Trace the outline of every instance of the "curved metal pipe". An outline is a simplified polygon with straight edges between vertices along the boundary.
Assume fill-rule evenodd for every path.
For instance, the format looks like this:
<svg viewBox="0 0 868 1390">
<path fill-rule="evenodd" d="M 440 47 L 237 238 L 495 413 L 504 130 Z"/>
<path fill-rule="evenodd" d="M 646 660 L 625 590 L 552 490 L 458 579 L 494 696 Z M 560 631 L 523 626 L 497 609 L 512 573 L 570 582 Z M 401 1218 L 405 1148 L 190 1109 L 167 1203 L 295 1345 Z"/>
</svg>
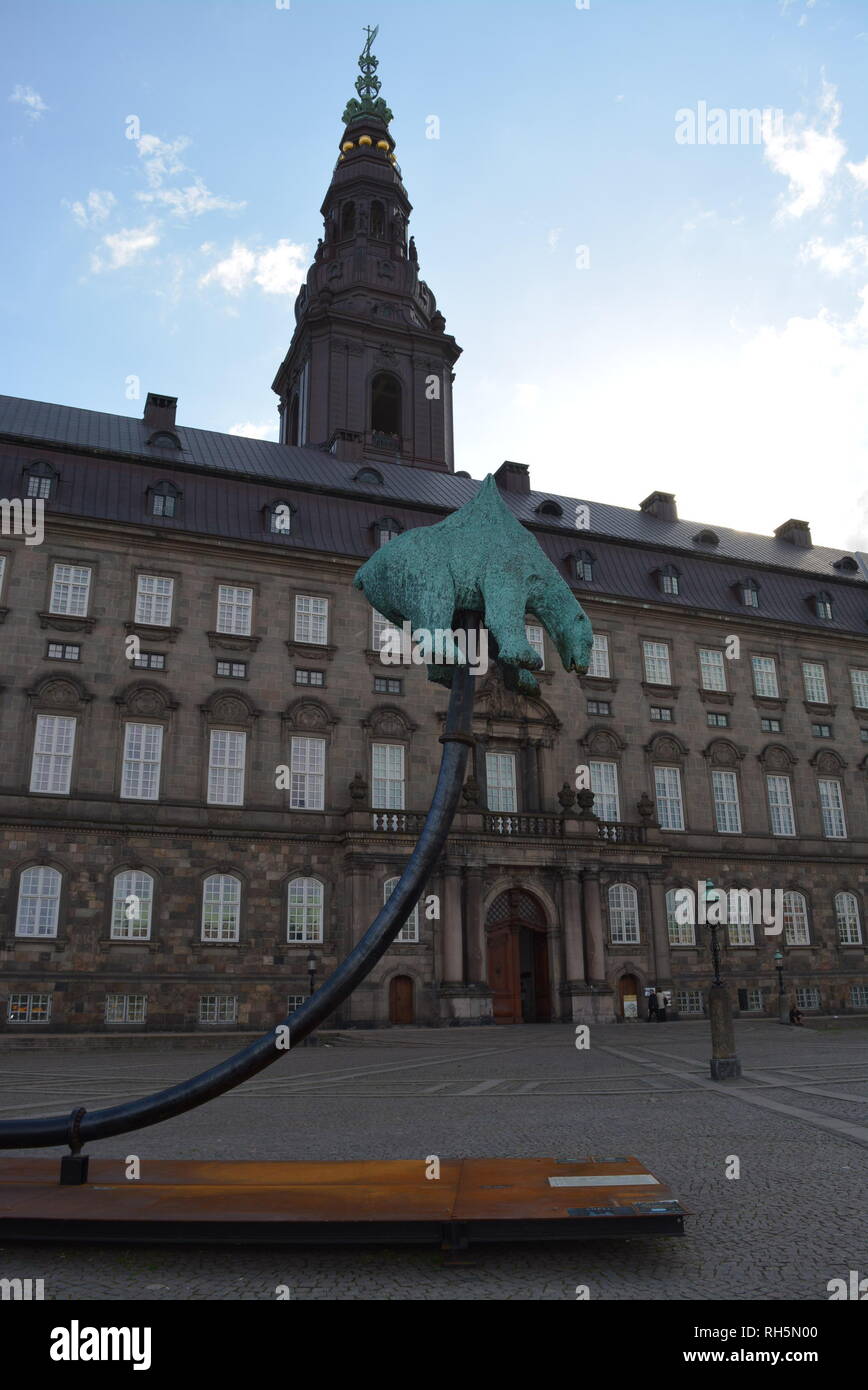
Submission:
<svg viewBox="0 0 868 1390">
<path fill-rule="evenodd" d="M 77 1134 L 82 1144 L 156 1124 L 194 1108 L 230 1090 L 287 1054 L 277 1046 L 277 1027 L 288 1026 L 291 1048 L 313 1032 L 350 994 L 384 954 L 413 909 L 446 842 L 461 791 L 471 737 L 474 687 L 468 666 L 455 666 L 445 729 L 440 770 L 432 802 L 418 840 L 396 888 L 359 942 L 324 984 L 303 1005 L 280 1024 L 223 1062 L 181 1083 L 149 1096 L 78 1117 Z M 0 1149 L 43 1147 L 69 1144 L 70 1116 L 66 1115 L 0 1121 Z"/>
</svg>

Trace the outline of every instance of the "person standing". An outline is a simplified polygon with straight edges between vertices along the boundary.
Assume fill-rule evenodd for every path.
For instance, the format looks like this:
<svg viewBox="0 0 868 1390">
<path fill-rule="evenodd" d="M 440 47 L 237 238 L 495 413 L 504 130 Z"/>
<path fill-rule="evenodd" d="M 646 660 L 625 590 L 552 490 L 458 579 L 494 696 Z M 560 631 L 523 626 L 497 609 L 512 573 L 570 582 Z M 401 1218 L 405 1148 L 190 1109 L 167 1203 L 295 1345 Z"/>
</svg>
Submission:
<svg viewBox="0 0 868 1390">
<path fill-rule="evenodd" d="M 648 1010 L 647 1021 L 654 1021 L 657 1013 L 657 1007 L 656 986 L 648 993 L 647 1002 Z"/>
<path fill-rule="evenodd" d="M 656 992 L 657 1016 L 658 1022 L 666 1022 L 667 996 L 667 992 L 658 988 Z"/>
</svg>

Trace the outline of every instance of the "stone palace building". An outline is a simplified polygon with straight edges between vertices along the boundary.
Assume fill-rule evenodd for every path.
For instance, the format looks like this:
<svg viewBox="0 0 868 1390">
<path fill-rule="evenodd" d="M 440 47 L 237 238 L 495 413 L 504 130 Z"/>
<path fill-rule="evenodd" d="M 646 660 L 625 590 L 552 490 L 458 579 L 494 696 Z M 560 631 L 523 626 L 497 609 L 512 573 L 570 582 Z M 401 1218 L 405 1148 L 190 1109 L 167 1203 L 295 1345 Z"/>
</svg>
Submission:
<svg viewBox="0 0 868 1390">
<path fill-rule="evenodd" d="M 281 421 L 276 444 L 179 425 L 175 397 L 149 393 L 141 419 L 0 397 L 0 608 L 4 653 L 0 787 L 0 1028 L 19 1032 L 257 1030 L 271 1026 L 348 952 L 390 892 L 414 844 L 436 780 L 447 695 L 418 665 L 384 665 L 379 652 L 383 623 L 351 583 L 359 564 L 398 532 L 436 522 L 472 498 L 481 483 L 455 467 L 451 399 L 459 349 L 421 273 L 389 120 L 368 54 L 322 209 L 325 229 L 295 307 L 295 333 L 274 381 Z M 528 466 L 508 460 L 493 470 L 505 502 L 534 535 L 588 612 L 597 638 L 588 676 L 566 675 L 535 614 L 527 614 L 528 638 L 544 658 L 539 699 L 508 692 L 494 669 L 478 679 L 473 763 L 447 849 L 424 898 L 381 963 L 334 1020 L 341 1025 L 605 1021 L 645 1014 L 644 990 L 671 988 L 676 1016 L 702 1015 L 711 969 L 708 927 L 677 921 L 674 892 L 701 883 L 782 893 L 783 917 L 777 934 L 745 915 L 719 929 L 723 973 L 740 1014 L 778 1016 L 779 988 L 806 1013 L 868 1010 L 865 922 L 868 825 L 868 584 L 858 556 L 814 545 L 807 522 L 784 519 L 771 538 L 679 519 L 673 495 L 652 489 L 635 510 L 535 490 Z M 23 533 L 44 509 L 44 541 Z"/>
</svg>

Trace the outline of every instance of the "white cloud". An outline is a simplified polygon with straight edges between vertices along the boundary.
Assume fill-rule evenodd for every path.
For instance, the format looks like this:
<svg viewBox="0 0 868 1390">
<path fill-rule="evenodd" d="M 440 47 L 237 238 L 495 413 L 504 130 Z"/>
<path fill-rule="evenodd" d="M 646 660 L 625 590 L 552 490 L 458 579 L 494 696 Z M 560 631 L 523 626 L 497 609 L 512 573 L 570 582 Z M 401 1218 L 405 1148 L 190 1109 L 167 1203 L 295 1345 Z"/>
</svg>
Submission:
<svg viewBox="0 0 868 1390">
<path fill-rule="evenodd" d="M 268 423 L 264 424 L 259 424 L 248 421 L 234 425 L 230 428 L 229 433 L 233 435 L 263 440 L 277 438 L 277 424 Z"/>
<path fill-rule="evenodd" d="M 229 254 L 209 269 L 199 280 L 199 287 L 217 284 L 229 294 L 236 296 L 256 284 L 267 294 L 296 294 L 304 279 L 306 267 L 306 249 L 302 246 L 281 239 L 275 246 L 261 251 L 251 249 L 241 242 L 235 242 Z"/>
<path fill-rule="evenodd" d="M 179 156 L 190 144 L 189 138 L 182 136 L 172 141 L 163 141 L 155 135 L 142 134 L 136 142 L 137 153 L 142 160 L 147 181 L 152 188 L 159 188 L 166 176 L 184 171 L 186 167 Z"/>
<path fill-rule="evenodd" d="M 202 179 L 196 175 L 193 183 L 184 188 L 161 188 L 151 192 L 140 192 L 135 195 L 139 201 L 150 203 L 160 203 L 167 207 L 172 215 L 182 220 L 213 211 L 239 211 L 247 205 L 244 201 L 234 202 L 210 192 Z"/>
<path fill-rule="evenodd" d="M 79 226 L 87 228 L 99 225 L 107 219 L 117 201 L 115 197 L 110 191 L 92 190 L 84 201 L 77 201 L 69 205 L 73 217 Z"/>
<path fill-rule="evenodd" d="M 800 248 L 800 255 L 803 262 L 815 261 L 823 271 L 832 275 L 837 275 L 860 268 L 868 264 L 868 236 L 860 234 L 845 238 L 841 243 L 834 245 L 827 244 L 822 237 L 814 238 Z"/>
<path fill-rule="evenodd" d="M 39 120 L 44 112 L 50 109 L 39 94 L 31 87 L 17 84 L 9 97 L 10 101 L 23 105 L 29 118 L 34 121 Z"/>
<path fill-rule="evenodd" d="M 788 179 L 788 194 L 782 202 L 778 216 L 798 218 L 820 206 L 826 197 L 830 184 L 842 161 L 846 147 L 836 133 L 841 119 L 841 107 L 834 87 L 823 79 L 820 104 L 815 123 L 809 126 L 803 113 L 799 113 L 785 120 L 779 129 L 771 122 L 765 140 L 764 156 L 774 171 Z"/>
<path fill-rule="evenodd" d="M 95 273 L 125 267 L 140 258 L 143 253 L 157 245 L 161 239 L 157 223 L 152 222 L 141 228 L 126 229 L 104 236 L 98 249 L 91 258 L 92 269 Z"/>
<path fill-rule="evenodd" d="M 860 164 L 846 163 L 847 170 L 856 181 L 868 189 L 868 157 Z"/>
</svg>

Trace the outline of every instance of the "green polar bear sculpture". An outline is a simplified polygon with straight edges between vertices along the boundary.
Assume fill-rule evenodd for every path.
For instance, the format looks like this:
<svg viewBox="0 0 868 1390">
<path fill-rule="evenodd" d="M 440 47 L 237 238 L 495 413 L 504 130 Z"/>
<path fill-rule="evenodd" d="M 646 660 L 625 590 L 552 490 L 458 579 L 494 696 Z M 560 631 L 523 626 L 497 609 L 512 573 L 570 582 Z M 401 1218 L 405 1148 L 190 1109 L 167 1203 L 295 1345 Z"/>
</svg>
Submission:
<svg viewBox="0 0 868 1390">
<path fill-rule="evenodd" d="M 451 687 L 453 666 L 466 659 L 466 646 L 454 643 L 453 621 L 456 613 L 478 613 L 495 645 L 494 654 L 502 669 L 506 686 L 526 694 L 539 694 L 539 684 L 531 672 L 541 667 L 542 659 L 526 639 L 525 613 L 533 613 L 550 633 L 566 670 L 586 673 L 594 639 L 589 619 L 532 534 L 516 520 L 502 499 L 493 476 L 488 475 L 474 499 L 440 523 L 407 531 L 389 542 L 359 568 L 353 586 L 363 591 L 372 606 L 396 627 L 412 627 L 414 639 L 425 634 L 430 652 L 434 634 L 440 634 L 443 664 L 429 664 L 429 679 Z"/>
</svg>

